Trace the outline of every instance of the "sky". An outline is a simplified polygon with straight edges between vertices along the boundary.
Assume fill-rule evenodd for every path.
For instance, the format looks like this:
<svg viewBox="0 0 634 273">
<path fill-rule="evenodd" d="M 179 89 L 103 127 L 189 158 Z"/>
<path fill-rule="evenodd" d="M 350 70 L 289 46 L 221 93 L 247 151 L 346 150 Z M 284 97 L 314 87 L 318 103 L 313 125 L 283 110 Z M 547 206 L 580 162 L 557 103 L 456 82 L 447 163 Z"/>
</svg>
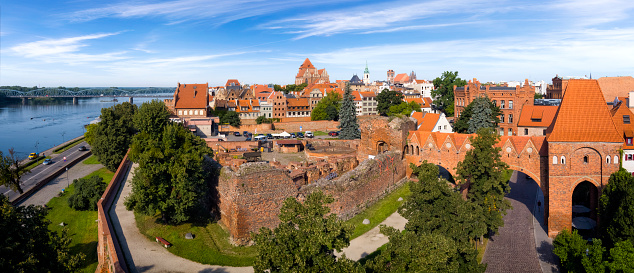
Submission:
<svg viewBox="0 0 634 273">
<path fill-rule="evenodd" d="M 309 58 L 317 69 L 326 68 L 331 80 L 349 79 L 355 74 L 362 75 L 367 62 L 371 80 L 386 80 L 386 71 L 391 69 L 398 73 L 416 72 L 418 79 L 432 80 L 446 71 L 458 71 L 461 78 L 488 82 L 529 80 L 550 82 L 554 76 L 628 76 L 634 73 L 634 0 L 554 0 L 550 1 L 506 0 L 490 1 L 468 0 L 396 1 L 320 0 L 233 0 L 229 1 L 181 0 L 120 0 L 104 1 L 82 0 L 22 0 L 3 2 L 0 8 L 0 85 L 88 87 L 168 87 L 183 83 L 207 83 L 211 86 L 224 85 L 227 79 L 237 79 L 244 84 L 291 84 L 304 58 Z"/>
</svg>

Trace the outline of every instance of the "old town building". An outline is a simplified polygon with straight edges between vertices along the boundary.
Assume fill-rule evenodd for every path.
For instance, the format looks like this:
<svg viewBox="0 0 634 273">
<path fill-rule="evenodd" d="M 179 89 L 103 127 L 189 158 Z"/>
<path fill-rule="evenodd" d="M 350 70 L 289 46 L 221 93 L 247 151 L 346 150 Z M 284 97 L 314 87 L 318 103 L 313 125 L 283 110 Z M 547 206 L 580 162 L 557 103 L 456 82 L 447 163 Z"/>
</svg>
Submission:
<svg viewBox="0 0 634 273">
<path fill-rule="evenodd" d="M 325 69 L 321 69 L 317 70 L 313 65 L 307 57 L 299 69 L 299 70 L 295 78 L 295 84 L 298 85 L 306 83 L 307 85 L 323 83 L 330 83 L 329 76 Z"/>
<path fill-rule="evenodd" d="M 174 112 L 177 116 L 190 118 L 203 117 L 207 117 L 208 97 L 208 84 L 182 84 L 178 83 L 177 89 L 175 91 L 172 99 L 167 103 L 174 105 Z"/>
<path fill-rule="evenodd" d="M 520 118 L 518 122 L 518 130 L 517 135 L 524 136 L 545 136 L 546 134 L 547 128 L 551 125 L 553 121 L 559 106 L 547 106 L 525 105 L 521 112 Z"/>
<path fill-rule="evenodd" d="M 517 135 L 517 123 L 524 105 L 533 105 L 534 101 L 535 89 L 528 84 L 527 79 L 523 87 L 518 86 L 514 87 L 502 87 L 486 85 L 481 85 L 477 79 L 472 79 L 465 86 L 461 87 L 454 86 L 454 109 L 455 117 L 458 118 L 465 107 L 475 99 L 479 97 L 487 96 L 501 109 L 502 113 L 500 117 L 499 130 L 500 135 Z"/>
</svg>

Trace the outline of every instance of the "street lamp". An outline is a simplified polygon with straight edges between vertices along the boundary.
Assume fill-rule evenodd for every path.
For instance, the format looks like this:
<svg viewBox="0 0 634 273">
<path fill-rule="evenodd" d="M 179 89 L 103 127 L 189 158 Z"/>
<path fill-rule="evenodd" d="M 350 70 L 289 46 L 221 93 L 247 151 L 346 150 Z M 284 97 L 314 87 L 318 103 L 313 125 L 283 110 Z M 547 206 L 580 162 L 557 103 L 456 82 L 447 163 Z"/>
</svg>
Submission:
<svg viewBox="0 0 634 273">
<path fill-rule="evenodd" d="M 67 175 L 67 189 L 69 186 L 69 179 L 68 172 L 69 168 L 67 167 L 65 168 Z"/>
<path fill-rule="evenodd" d="M 38 157 L 39 155 L 39 151 L 38 147 L 39 143 L 39 139 L 38 142 L 37 140 L 35 145 L 36 149 L 36 153 Z"/>
<path fill-rule="evenodd" d="M 61 133 L 61 134 L 63 138 L 63 140 L 62 145 L 65 141 L 65 138 L 64 137 L 66 133 L 65 131 Z"/>
</svg>

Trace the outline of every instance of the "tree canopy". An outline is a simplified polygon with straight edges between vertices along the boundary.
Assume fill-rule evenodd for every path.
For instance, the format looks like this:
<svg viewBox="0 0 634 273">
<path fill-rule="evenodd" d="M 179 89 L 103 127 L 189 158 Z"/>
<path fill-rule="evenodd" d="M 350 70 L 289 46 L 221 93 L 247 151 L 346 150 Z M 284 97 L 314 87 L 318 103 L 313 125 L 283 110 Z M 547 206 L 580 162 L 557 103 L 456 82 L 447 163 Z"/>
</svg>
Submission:
<svg viewBox="0 0 634 273">
<path fill-rule="evenodd" d="M 628 240 L 634 244 L 634 179 L 627 170 L 621 168 L 620 170 L 612 174 L 609 179 L 608 184 L 602 192 L 600 199 L 599 214 L 601 221 L 600 232 L 608 247 L 613 246 L 616 242 Z"/>
<path fill-rule="evenodd" d="M 454 85 L 461 87 L 468 83 L 464 80 L 460 79 L 458 76 L 458 71 L 453 72 L 449 71 L 444 71 L 442 76 L 437 78 L 433 80 L 434 88 L 432 91 L 432 95 L 434 98 L 434 102 L 438 107 L 442 109 L 446 116 L 450 117 L 454 115 L 454 93 L 453 89 Z"/>
<path fill-rule="evenodd" d="M 404 97 L 402 93 L 395 91 L 389 91 L 388 89 L 384 89 L 378 94 L 376 98 L 377 102 L 377 110 L 380 115 L 387 116 L 390 112 L 390 107 L 400 105 L 403 101 Z"/>
<path fill-rule="evenodd" d="M 238 127 L 241 125 L 241 120 L 238 113 L 234 111 L 228 111 L 223 114 L 224 115 L 219 116 L 220 118 L 220 123 L 223 124 L 230 124 L 231 126 Z"/>
<path fill-rule="evenodd" d="M 464 108 L 457 120 L 454 123 L 454 132 L 472 134 L 477 132 L 481 128 L 497 128 L 500 121 L 499 117 L 502 113 L 499 107 L 496 106 L 487 96 L 477 98 Z"/>
<path fill-rule="evenodd" d="M 88 210 L 97 211 L 97 204 L 106 188 L 106 184 L 100 176 L 95 175 L 90 177 L 77 179 L 72 182 L 75 186 L 75 190 L 74 194 L 70 196 L 67 200 L 70 207 L 76 210 Z"/>
<path fill-rule="evenodd" d="M 501 148 L 495 146 L 500 137 L 491 128 L 483 128 L 478 131 L 477 137 L 470 137 L 472 149 L 468 150 L 463 161 L 458 162 L 456 170 L 458 179 L 460 183 L 468 188 L 467 198 L 476 204 L 483 208 L 484 221 L 488 229 L 497 232 L 498 227 L 504 226 L 503 217 L 506 213 L 506 210 L 511 208 L 510 202 L 503 197 L 511 190 L 507 179 L 505 180 L 504 172 L 508 169 L 508 165 L 501 160 L 500 152 Z"/>
<path fill-rule="evenodd" d="M 69 249 L 70 239 L 65 229 L 61 234 L 50 231 L 48 227 L 50 223 L 46 218 L 48 212 L 46 208 L 38 206 L 13 206 L 4 195 L 0 195 L 0 228 L 3 238 L 0 242 L 0 272 L 76 272 L 85 258 L 85 254 L 71 255 Z"/>
<path fill-rule="evenodd" d="M 340 251 L 349 245 L 353 228 L 338 219 L 336 214 L 329 214 L 330 210 L 326 205 L 331 203 L 335 200 L 319 191 L 309 194 L 306 198 L 305 202 L 301 203 L 294 198 L 287 198 L 281 208 L 279 217 L 281 222 L 273 231 L 263 226 L 257 234 L 252 234 L 258 252 L 254 266 L 255 272 L 362 272 L 362 268 L 358 264 L 343 257 L 337 259 L 334 254 L 334 250 Z"/>
<path fill-rule="evenodd" d="M 356 115 L 356 109 L 351 92 L 349 82 L 346 87 L 343 99 L 343 102 L 339 111 L 339 121 L 340 123 L 338 127 L 341 129 L 339 136 L 340 139 L 360 139 L 360 133 Z"/>
<path fill-rule="evenodd" d="M 316 120 L 332 120 L 337 121 L 339 118 L 339 112 L 341 105 L 342 98 L 340 94 L 335 92 L 330 91 L 326 96 L 322 98 L 312 111 L 311 114 L 311 120 L 315 121 Z"/>
<path fill-rule="evenodd" d="M 389 109 L 388 116 L 409 116 L 413 111 L 420 112 L 421 112 L 421 108 L 419 104 L 413 101 L 408 102 L 401 102 L 400 104 L 391 106 Z"/>
<path fill-rule="evenodd" d="M 138 106 L 125 102 L 108 108 L 102 108 L 101 113 L 101 120 L 97 125 L 93 133 L 91 130 L 88 138 L 92 138 L 92 152 L 103 165 L 109 170 L 115 172 L 129 148 L 133 136 L 136 132 L 134 125 L 133 118 L 137 111 Z"/>
<path fill-rule="evenodd" d="M 162 128 L 169 122 L 169 118 L 170 114 L 165 105 L 162 101 L 156 100 L 152 100 L 148 102 L 144 102 L 137 112 L 134 117 L 134 124 L 137 130 L 147 132 L 153 135 L 157 135 L 161 133 Z"/>
<path fill-rule="evenodd" d="M 0 151 L 0 185 L 4 185 L 8 188 L 21 194 L 24 192 L 20 184 L 21 177 L 25 174 L 31 171 L 24 168 L 26 167 L 22 165 L 20 159 L 16 154 L 13 148 L 9 148 L 9 155 L 3 155 L 2 151 Z"/>
</svg>

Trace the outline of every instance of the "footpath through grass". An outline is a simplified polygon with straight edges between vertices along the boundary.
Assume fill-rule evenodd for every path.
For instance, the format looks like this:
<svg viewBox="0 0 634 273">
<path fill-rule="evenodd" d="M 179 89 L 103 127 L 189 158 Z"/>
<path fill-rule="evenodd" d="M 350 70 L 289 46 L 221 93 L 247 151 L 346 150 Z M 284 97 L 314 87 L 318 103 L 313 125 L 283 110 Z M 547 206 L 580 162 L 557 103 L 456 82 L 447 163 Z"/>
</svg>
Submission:
<svg viewBox="0 0 634 273">
<path fill-rule="evenodd" d="M 84 141 L 84 137 L 83 136 L 78 139 L 69 143 L 54 150 L 53 153 L 58 154 L 63 152 L 67 150 Z"/>
<path fill-rule="evenodd" d="M 411 194 L 407 181 L 394 191 L 365 210 L 347 221 L 349 223 L 355 226 L 355 229 L 350 239 L 356 238 L 377 226 L 396 211 L 406 198 L 407 199 Z M 366 225 L 362 223 L 364 219 L 370 219 L 370 224 Z M 404 200 L 402 201 L 397 201 L 401 196 Z"/>
<path fill-rule="evenodd" d="M 234 246 L 230 244 L 228 232 L 223 229 L 219 224 L 214 222 L 205 224 L 200 224 L 186 223 L 178 225 L 164 225 L 160 223 L 159 215 L 149 216 L 134 212 L 137 225 L 141 233 L 145 235 L 149 240 L 154 241 L 157 236 L 163 238 L 172 244 L 172 247 L 168 248 L 170 252 L 180 257 L 204 264 L 227 266 L 252 266 L 257 253 L 255 247 L 249 246 Z M 185 239 L 186 233 L 191 233 L 195 236 L 194 239 Z"/>
<path fill-rule="evenodd" d="M 97 231 L 97 211 L 76 211 L 68 206 L 68 199 L 75 189 L 73 183 L 66 189 L 66 193 L 62 196 L 55 197 L 46 204 L 49 209 L 47 217 L 51 222 L 48 229 L 60 233 L 63 227 L 59 223 L 65 223 L 68 230 L 68 234 L 72 240 L 70 246 L 71 254 L 83 253 L 86 255 L 86 259 L 80 272 L 90 273 L 94 273 L 98 264 L 97 253 L 98 236 Z M 97 175 L 103 178 L 105 183 L 109 183 L 115 174 L 103 168 L 90 174 L 86 178 Z"/>
</svg>

